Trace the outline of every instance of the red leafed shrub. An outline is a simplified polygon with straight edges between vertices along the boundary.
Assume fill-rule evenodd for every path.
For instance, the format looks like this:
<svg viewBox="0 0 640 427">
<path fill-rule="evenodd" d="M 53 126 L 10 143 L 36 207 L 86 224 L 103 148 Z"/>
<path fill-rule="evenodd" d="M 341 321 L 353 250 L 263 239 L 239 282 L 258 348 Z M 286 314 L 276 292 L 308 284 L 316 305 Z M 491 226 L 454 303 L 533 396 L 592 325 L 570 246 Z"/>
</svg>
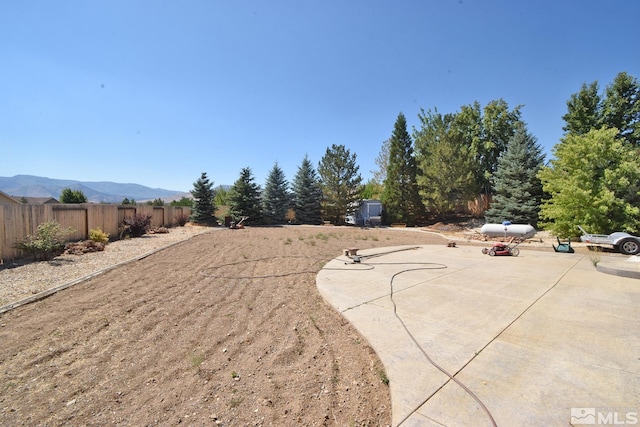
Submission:
<svg viewBox="0 0 640 427">
<path fill-rule="evenodd" d="M 148 229 L 150 228 L 152 215 L 137 214 L 136 215 L 127 217 L 124 218 L 123 223 L 124 232 L 128 234 L 132 237 L 140 237 L 145 234 L 146 234 Z"/>
</svg>

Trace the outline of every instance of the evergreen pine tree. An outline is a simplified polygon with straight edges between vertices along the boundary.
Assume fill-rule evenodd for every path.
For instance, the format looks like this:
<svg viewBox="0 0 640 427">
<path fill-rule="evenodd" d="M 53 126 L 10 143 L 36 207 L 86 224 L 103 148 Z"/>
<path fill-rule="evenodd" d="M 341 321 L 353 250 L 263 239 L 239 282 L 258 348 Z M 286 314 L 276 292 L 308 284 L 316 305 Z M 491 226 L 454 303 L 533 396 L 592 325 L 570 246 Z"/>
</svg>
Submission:
<svg viewBox="0 0 640 427">
<path fill-rule="evenodd" d="M 401 112 L 397 118 L 389 144 L 388 161 L 386 168 L 386 175 L 382 197 L 382 201 L 384 205 L 384 217 L 386 223 L 405 223 L 411 226 L 415 225 L 416 221 L 423 215 L 423 206 L 418 191 L 416 179 L 417 171 L 416 163 L 413 153 L 413 142 L 407 130 L 406 119 Z"/>
<path fill-rule="evenodd" d="M 215 211 L 214 198 L 213 183 L 209 181 L 207 174 L 203 172 L 198 180 L 193 184 L 194 188 L 191 192 L 193 199 L 193 204 L 191 212 L 191 221 L 200 224 L 210 224 L 214 223 L 215 219 L 214 215 Z"/>
<path fill-rule="evenodd" d="M 321 178 L 322 198 L 322 207 L 324 217 L 335 224 L 344 224 L 346 220 L 346 215 L 354 212 L 357 207 L 360 196 L 362 178 L 359 173 L 359 168 L 356 163 L 356 154 L 351 154 L 349 150 L 343 145 L 339 145 L 333 144 L 331 148 L 327 148 L 326 152 L 319 164 L 318 168 L 318 172 Z"/>
<path fill-rule="evenodd" d="M 420 173 L 417 179 L 423 202 L 433 216 L 446 216 L 455 212 L 458 207 L 473 199 L 478 193 L 477 178 L 474 174 L 476 163 L 474 150 L 470 147 L 463 133 L 457 126 L 453 127 L 456 116 L 451 114 L 442 115 L 436 111 L 421 112 L 418 118 L 422 121 L 421 128 L 414 133 L 416 152 L 416 159 Z"/>
<path fill-rule="evenodd" d="M 495 194 L 489 209 L 485 213 L 486 221 L 492 223 L 501 223 L 506 220 L 515 223 L 537 225 L 543 191 L 541 182 L 537 175 L 538 171 L 543 167 L 544 155 L 541 148 L 537 143 L 536 138 L 527 132 L 525 126 L 521 125 L 516 131 L 515 135 L 509 140 L 506 151 L 498 160 L 498 167 L 494 175 L 494 188 Z"/>
<path fill-rule="evenodd" d="M 232 217 L 237 221 L 241 220 L 243 217 L 247 217 L 246 223 L 260 223 L 262 220 L 262 212 L 261 205 L 260 186 L 256 184 L 251 170 L 248 166 L 241 170 L 240 176 L 229 190 L 228 194 L 229 212 Z"/>
<path fill-rule="evenodd" d="M 64 188 L 61 193 L 60 199 L 60 203 L 67 204 L 78 204 L 87 203 L 88 200 L 85 194 L 80 190 L 73 190 L 70 188 Z"/>
<path fill-rule="evenodd" d="M 291 199 L 289 191 L 289 185 L 281 168 L 276 163 L 269 173 L 262 196 L 263 210 L 264 217 L 267 224 L 282 224 L 286 223 L 286 215 L 291 204 Z"/>
<path fill-rule="evenodd" d="M 293 182 L 293 188 L 294 208 L 296 221 L 303 224 L 322 224 L 321 209 L 321 204 L 322 192 L 317 174 L 310 160 L 305 156 L 298 170 Z"/>
</svg>

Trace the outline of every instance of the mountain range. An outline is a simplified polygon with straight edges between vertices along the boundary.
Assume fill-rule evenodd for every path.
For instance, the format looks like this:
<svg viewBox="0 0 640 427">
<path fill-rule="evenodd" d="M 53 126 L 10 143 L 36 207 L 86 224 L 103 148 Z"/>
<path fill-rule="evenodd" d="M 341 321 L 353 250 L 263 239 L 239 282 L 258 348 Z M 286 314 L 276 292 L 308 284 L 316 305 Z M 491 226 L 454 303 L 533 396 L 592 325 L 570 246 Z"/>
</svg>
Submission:
<svg viewBox="0 0 640 427">
<path fill-rule="evenodd" d="M 27 197 L 52 197 L 58 200 L 63 189 L 68 188 L 81 191 L 87 198 L 89 202 L 98 203 L 120 203 L 124 198 L 132 199 L 138 202 L 142 202 L 159 198 L 166 202 L 179 199 L 183 197 L 191 197 L 190 193 L 182 191 L 147 187 L 142 185 L 129 183 L 124 184 L 112 182 L 89 182 L 48 178 L 29 175 L 17 175 L 12 177 L 0 177 L 0 190 L 14 198 Z"/>
</svg>

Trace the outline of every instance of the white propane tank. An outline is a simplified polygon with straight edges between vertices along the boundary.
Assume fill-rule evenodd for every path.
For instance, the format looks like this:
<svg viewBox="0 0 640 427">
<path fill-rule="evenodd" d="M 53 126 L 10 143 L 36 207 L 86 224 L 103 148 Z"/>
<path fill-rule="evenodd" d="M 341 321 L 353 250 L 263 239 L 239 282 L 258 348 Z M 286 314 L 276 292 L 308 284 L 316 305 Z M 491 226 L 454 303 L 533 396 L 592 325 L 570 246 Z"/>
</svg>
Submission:
<svg viewBox="0 0 640 427">
<path fill-rule="evenodd" d="M 491 237 L 517 237 L 526 239 L 534 236 L 537 232 L 535 228 L 528 224 L 512 224 L 506 220 L 503 224 L 486 224 L 482 226 L 481 233 Z"/>
</svg>

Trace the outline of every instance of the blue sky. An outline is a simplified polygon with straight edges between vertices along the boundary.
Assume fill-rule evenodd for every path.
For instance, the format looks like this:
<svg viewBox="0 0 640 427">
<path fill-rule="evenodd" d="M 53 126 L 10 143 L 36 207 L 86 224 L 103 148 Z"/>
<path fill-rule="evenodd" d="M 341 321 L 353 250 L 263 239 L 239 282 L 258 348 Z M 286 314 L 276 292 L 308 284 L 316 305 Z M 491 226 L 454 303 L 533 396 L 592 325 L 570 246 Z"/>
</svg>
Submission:
<svg viewBox="0 0 640 427">
<path fill-rule="evenodd" d="M 233 184 L 243 167 L 250 167 L 261 187 L 276 161 L 290 182 L 306 154 L 315 166 L 332 144 L 342 144 L 356 155 L 362 177 L 369 180 L 383 141 L 390 137 L 398 112 L 404 112 L 410 129 L 417 125 L 420 108 L 454 113 L 463 105 L 502 98 L 512 107 L 523 104 L 522 117 L 547 154 L 561 138 L 567 99 L 585 83 L 598 81 L 602 90 L 622 70 L 640 79 L 640 28 L 635 22 L 640 14 L 640 2 L 633 0 L 501 1 L 280 0 L 258 1 L 175 0 L 169 1 L 108 0 L 58 1 L 8 0 L 0 8 L 0 177 L 24 174 L 85 181 L 113 181 L 188 192 L 203 171 L 217 184 Z"/>
</svg>

